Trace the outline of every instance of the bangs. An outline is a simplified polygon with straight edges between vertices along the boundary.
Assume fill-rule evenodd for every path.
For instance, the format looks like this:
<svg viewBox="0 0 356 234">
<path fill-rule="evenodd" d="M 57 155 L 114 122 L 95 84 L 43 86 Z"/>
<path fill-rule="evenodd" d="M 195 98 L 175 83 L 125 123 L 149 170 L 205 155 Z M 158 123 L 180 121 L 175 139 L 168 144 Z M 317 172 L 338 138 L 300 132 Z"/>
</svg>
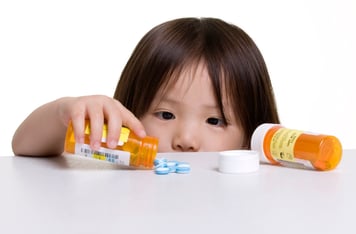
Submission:
<svg viewBox="0 0 356 234">
<path fill-rule="evenodd" d="M 201 63 L 202 65 L 206 67 L 205 62 L 204 62 L 199 58 L 189 58 L 183 63 L 179 64 L 168 71 L 165 76 L 161 78 L 162 84 L 161 82 L 160 88 L 157 93 L 157 95 L 163 95 L 167 93 L 170 89 L 172 86 L 176 85 L 177 82 L 181 76 L 185 75 L 185 73 L 189 74 L 188 77 L 191 77 L 190 82 L 192 82 L 198 69 Z"/>
</svg>

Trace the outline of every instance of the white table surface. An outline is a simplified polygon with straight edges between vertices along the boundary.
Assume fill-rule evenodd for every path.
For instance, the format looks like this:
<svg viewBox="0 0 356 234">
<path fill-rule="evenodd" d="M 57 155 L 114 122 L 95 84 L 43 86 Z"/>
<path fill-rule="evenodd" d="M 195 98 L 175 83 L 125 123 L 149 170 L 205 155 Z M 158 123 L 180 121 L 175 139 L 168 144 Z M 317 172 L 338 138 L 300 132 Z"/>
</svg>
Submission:
<svg viewBox="0 0 356 234">
<path fill-rule="evenodd" d="M 342 161 L 335 170 L 324 172 L 286 168 L 268 165 L 261 165 L 259 172 L 247 174 L 223 174 L 217 171 L 218 159 L 216 153 L 174 154 L 164 154 L 163 157 L 190 162 L 192 170 L 188 175 L 179 174 L 157 175 L 151 170 L 130 170 L 119 168 L 108 163 L 95 161 L 77 156 L 61 156 L 50 158 L 0 157 L 0 233 L 44 233 L 48 234 L 61 233 L 194 233 L 204 234 L 209 233 L 281 233 L 285 234 L 298 233 L 356 233 L 356 150 L 345 150 Z"/>
</svg>

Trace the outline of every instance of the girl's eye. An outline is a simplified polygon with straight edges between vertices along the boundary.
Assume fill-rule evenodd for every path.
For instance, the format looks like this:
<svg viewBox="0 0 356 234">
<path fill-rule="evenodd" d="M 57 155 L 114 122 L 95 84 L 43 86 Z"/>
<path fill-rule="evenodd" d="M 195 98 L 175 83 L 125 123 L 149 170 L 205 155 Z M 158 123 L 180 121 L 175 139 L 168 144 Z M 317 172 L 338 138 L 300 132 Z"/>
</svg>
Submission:
<svg viewBox="0 0 356 234">
<path fill-rule="evenodd" d="M 164 111 L 160 112 L 155 113 L 155 114 L 159 119 L 168 120 L 175 119 L 175 117 L 172 113 Z"/>
<path fill-rule="evenodd" d="M 226 124 L 224 120 L 223 119 L 215 118 L 208 118 L 207 121 L 208 124 L 216 126 L 222 126 L 220 127 L 225 126 L 226 126 Z"/>
</svg>

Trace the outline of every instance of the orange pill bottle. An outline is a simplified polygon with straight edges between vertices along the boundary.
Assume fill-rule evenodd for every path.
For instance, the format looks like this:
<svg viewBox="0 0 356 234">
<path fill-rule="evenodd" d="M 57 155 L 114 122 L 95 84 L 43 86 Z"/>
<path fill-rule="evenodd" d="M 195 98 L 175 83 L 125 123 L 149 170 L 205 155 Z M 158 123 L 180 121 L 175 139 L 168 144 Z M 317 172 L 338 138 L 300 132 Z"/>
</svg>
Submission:
<svg viewBox="0 0 356 234">
<path fill-rule="evenodd" d="M 260 152 L 260 161 L 262 162 L 292 167 L 312 169 L 324 171 L 334 169 L 340 162 L 342 155 L 342 146 L 339 140 L 335 136 L 319 134 L 297 130 L 286 128 L 278 124 L 265 123 L 257 127 L 252 136 L 251 141 L 251 150 L 255 150 Z"/>
<path fill-rule="evenodd" d="M 148 136 L 142 139 L 138 137 L 129 129 L 125 127 L 122 127 L 118 144 L 115 149 L 108 148 L 106 144 L 106 138 L 108 131 L 107 125 L 104 123 L 101 143 L 101 147 L 97 150 L 92 150 L 90 146 L 90 125 L 89 121 L 85 121 L 85 135 L 84 144 L 76 143 L 73 127 L 71 123 L 69 125 L 66 134 L 64 150 L 66 153 L 79 155 L 122 165 L 127 166 L 144 169 L 152 169 L 154 164 L 153 163 L 157 153 L 158 143 L 158 139 L 154 137 Z"/>
</svg>

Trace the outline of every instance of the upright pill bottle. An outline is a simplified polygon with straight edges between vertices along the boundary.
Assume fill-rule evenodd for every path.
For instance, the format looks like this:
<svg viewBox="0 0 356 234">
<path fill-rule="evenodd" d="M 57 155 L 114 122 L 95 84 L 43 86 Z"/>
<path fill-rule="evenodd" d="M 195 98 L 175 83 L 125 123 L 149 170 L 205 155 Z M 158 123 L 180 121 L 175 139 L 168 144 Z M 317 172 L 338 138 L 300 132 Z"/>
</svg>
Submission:
<svg viewBox="0 0 356 234">
<path fill-rule="evenodd" d="M 73 127 L 71 123 L 69 125 L 66 134 L 64 150 L 67 153 L 79 155 L 97 159 L 107 161 L 118 164 L 143 169 L 152 169 L 157 152 L 158 144 L 158 139 L 154 137 L 148 136 L 144 138 L 139 138 L 129 129 L 125 127 L 122 127 L 118 144 L 115 149 L 108 148 L 106 144 L 106 138 L 108 131 L 107 125 L 104 123 L 101 143 L 101 147 L 97 150 L 92 150 L 90 146 L 90 124 L 88 120 L 85 121 L 85 135 L 84 144 L 76 143 Z"/>
<path fill-rule="evenodd" d="M 260 161 L 262 162 L 292 167 L 313 169 L 322 171 L 334 169 L 340 162 L 342 155 L 342 146 L 339 140 L 335 136 L 319 134 L 303 131 L 286 128 L 284 126 L 277 124 L 264 123 L 257 127 L 254 132 L 251 139 L 251 149 L 260 152 Z"/>
</svg>

